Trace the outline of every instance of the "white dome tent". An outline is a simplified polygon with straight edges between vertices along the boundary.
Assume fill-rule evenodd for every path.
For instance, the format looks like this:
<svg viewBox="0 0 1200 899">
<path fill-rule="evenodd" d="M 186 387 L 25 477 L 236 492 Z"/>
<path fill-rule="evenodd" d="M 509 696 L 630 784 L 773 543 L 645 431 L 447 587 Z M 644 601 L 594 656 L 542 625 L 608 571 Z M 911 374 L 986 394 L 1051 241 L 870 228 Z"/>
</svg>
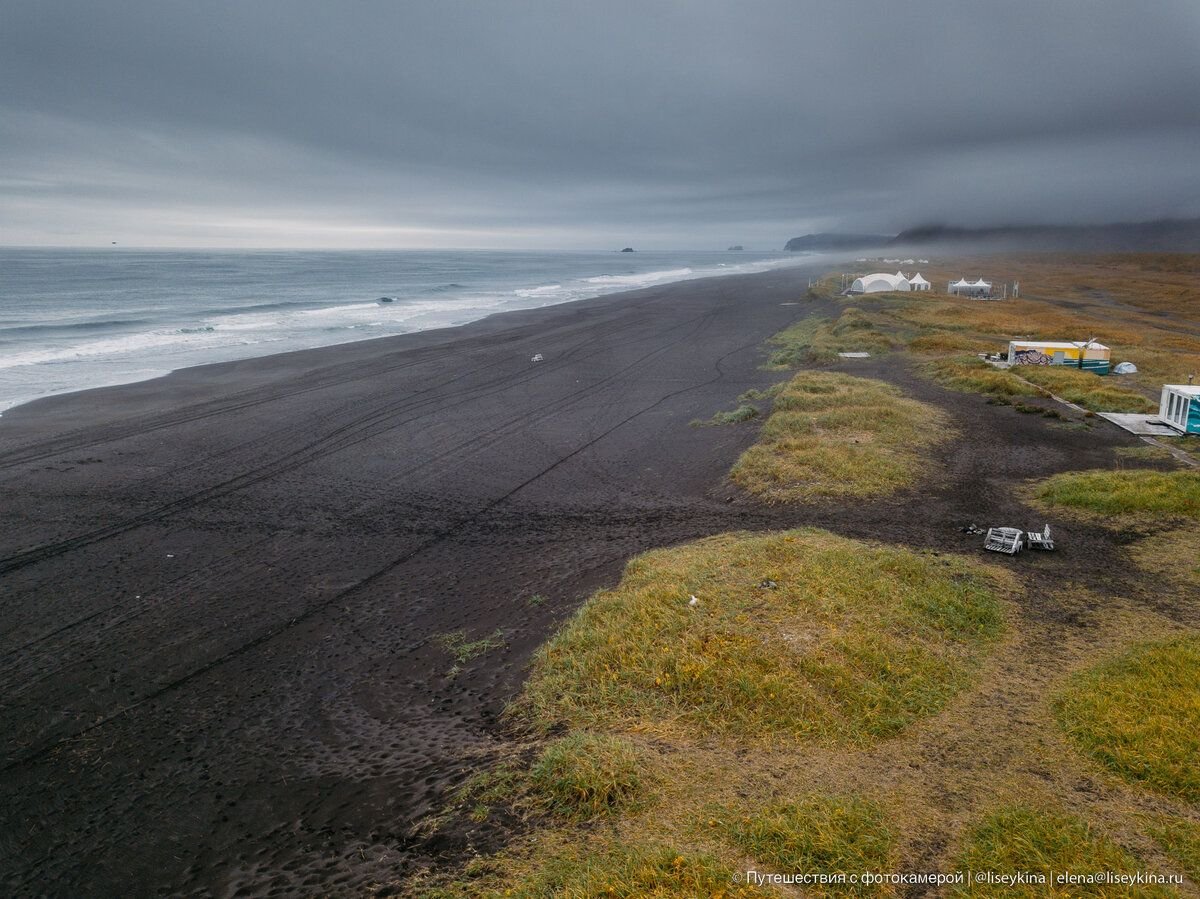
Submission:
<svg viewBox="0 0 1200 899">
<path fill-rule="evenodd" d="M 847 292 L 851 294 L 860 294 L 880 292 L 909 291 L 911 287 L 907 279 L 901 274 L 893 275 L 885 273 L 872 273 L 855 279 Z"/>
</svg>

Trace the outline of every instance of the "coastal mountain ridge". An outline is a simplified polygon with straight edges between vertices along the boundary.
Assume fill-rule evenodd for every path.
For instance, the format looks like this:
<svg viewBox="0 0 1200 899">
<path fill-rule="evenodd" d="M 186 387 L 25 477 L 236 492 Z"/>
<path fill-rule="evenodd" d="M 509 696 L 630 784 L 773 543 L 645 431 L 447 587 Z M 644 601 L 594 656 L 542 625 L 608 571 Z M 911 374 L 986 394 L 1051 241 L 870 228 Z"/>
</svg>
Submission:
<svg viewBox="0 0 1200 899">
<path fill-rule="evenodd" d="M 885 246 L 893 239 L 891 235 L 871 235 L 822 232 L 793 238 L 787 241 L 784 248 L 786 251 L 855 250 Z"/>
</svg>

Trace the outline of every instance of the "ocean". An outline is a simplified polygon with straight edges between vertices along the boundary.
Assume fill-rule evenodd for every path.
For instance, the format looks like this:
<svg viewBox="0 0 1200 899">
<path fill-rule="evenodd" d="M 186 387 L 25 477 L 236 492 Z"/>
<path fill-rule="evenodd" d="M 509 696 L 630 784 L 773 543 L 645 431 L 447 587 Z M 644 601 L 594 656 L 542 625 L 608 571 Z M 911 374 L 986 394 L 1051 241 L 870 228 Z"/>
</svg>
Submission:
<svg viewBox="0 0 1200 899">
<path fill-rule="evenodd" d="M 153 378 L 179 368 L 461 324 L 503 311 L 552 305 L 614 292 L 693 278 L 760 271 L 800 262 L 794 254 L 748 252 L 259 251 L 180 251 L 115 249 L 0 249 L 0 410 L 48 395 Z"/>
</svg>

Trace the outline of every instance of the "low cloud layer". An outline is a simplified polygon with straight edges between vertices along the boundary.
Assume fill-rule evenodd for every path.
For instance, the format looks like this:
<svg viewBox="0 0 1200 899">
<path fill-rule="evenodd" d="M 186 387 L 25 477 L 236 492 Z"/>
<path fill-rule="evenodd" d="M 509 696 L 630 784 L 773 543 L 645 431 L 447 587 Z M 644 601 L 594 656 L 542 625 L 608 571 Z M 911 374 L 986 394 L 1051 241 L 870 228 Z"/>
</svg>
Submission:
<svg viewBox="0 0 1200 899">
<path fill-rule="evenodd" d="M 823 229 L 891 231 L 919 223 L 1094 222 L 1200 216 L 1200 7 L 1190 0 L 1141 5 L 1094 0 L 800 4 L 789 2 L 472 3 L 316 2 L 96 3 L 7 3 L 0 28 L 0 244 L 261 246 L 722 247 L 730 242 L 772 248 L 794 234 Z"/>
</svg>

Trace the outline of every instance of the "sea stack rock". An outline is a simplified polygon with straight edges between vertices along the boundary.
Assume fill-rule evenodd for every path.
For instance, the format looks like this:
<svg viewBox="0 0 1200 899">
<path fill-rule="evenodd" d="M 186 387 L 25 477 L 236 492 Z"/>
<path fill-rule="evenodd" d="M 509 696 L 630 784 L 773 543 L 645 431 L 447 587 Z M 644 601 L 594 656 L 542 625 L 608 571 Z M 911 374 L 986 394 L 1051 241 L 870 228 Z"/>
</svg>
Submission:
<svg viewBox="0 0 1200 899">
<path fill-rule="evenodd" d="M 635 252 L 633 248 L 631 247 L 625 247 L 619 252 L 626 253 L 630 253 Z"/>
</svg>

